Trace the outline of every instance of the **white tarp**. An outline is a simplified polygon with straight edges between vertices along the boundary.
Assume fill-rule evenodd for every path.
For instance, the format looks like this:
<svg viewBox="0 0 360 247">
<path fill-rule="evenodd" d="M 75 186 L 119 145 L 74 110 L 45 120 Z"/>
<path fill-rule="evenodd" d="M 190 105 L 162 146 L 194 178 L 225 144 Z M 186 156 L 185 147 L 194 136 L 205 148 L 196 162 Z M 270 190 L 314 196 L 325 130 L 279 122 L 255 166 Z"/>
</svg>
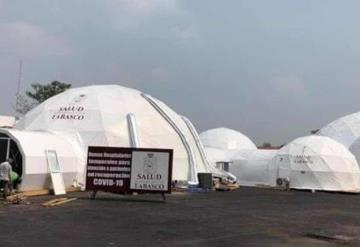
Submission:
<svg viewBox="0 0 360 247">
<path fill-rule="evenodd" d="M 180 116 L 160 101 L 144 95 L 139 91 L 115 85 L 95 86 L 71 89 L 49 99 L 34 109 L 18 122 L 15 128 L 19 130 L 32 131 L 47 131 L 60 135 L 74 146 L 74 151 L 82 164 L 78 167 L 79 177 L 79 183 L 84 183 L 85 161 L 88 146 L 104 146 L 127 147 L 131 146 L 127 116 L 131 113 L 136 120 L 136 132 L 140 147 L 150 148 L 167 148 L 174 149 L 173 179 L 181 181 L 195 181 L 194 172 L 208 172 L 207 166 L 202 158 L 198 147 L 187 125 Z"/>
<path fill-rule="evenodd" d="M 253 150 L 257 149 L 256 145 L 246 136 L 239 132 L 231 129 L 225 128 L 218 128 L 214 129 L 210 129 L 200 134 L 200 138 L 202 142 L 205 147 L 215 148 L 225 150 Z"/>
<path fill-rule="evenodd" d="M 349 148 L 354 142 L 354 141 L 360 137 L 360 112 L 352 114 L 340 118 L 332 122 L 321 129 L 319 130 L 318 135 L 325 136 L 329 137 L 343 144 L 347 147 Z"/>
<path fill-rule="evenodd" d="M 275 186 L 277 178 L 290 178 L 290 188 L 303 189 L 308 189 L 334 191 L 356 191 L 360 189 L 360 170 L 356 159 L 344 145 L 328 137 L 316 136 L 309 136 L 296 139 L 281 149 L 271 162 L 270 179 L 272 185 Z"/>
</svg>

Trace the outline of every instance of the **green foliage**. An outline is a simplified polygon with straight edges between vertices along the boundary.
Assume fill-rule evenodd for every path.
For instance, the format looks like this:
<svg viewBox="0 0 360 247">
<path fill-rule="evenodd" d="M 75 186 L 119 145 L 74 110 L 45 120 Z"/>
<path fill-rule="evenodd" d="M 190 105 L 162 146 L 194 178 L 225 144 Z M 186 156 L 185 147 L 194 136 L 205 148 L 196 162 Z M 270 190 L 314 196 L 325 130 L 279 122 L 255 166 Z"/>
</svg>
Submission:
<svg viewBox="0 0 360 247">
<path fill-rule="evenodd" d="M 58 81 L 54 81 L 49 84 L 41 85 L 43 84 L 33 84 L 31 85 L 32 89 L 31 91 L 26 91 L 26 95 L 33 100 L 38 104 L 43 102 L 49 98 L 54 96 L 65 91 L 70 88 L 73 85 L 64 83 Z"/>
<path fill-rule="evenodd" d="M 16 95 L 16 105 L 15 109 L 18 114 L 23 115 L 27 113 L 29 111 L 36 106 L 35 102 L 32 102 L 27 99 L 27 98 L 20 94 Z"/>
<path fill-rule="evenodd" d="M 272 144 L 268 142 L 264 142 L 262 146 L 260 147 L 265 148 L 272 148 Z"/>
<path fill-rule="evenodd" d="M 65 91 L 70 88 L 71 88 L 72 85 L 56 81 L 54 81 L 48 84 L 33 84 L 31 85 L 31 89 L 30 91 L 26 91 L 26 97 L 21 94 L 16 95 L 16 107 L 14 107 L 16 111 L 20 116 L 25 114 L 32 109 L 37 105 L 43 102 L 49 98 Z"/>
</svg>

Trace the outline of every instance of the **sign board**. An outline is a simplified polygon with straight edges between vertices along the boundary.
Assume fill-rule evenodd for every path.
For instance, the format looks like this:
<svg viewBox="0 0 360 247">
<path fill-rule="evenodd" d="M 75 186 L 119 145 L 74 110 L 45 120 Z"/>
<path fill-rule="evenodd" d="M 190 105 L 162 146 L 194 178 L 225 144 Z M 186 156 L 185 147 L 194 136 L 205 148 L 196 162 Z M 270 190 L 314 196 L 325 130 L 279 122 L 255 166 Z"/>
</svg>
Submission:
<svg viewBox="0 0 360 247">
<path fill-rule="evenodd" d="M 88 147 L 88 153 L 86 183 L 86 190 L 111 192 L 113 193 L 126 194 L 134 192 L 145 193 L 170 193 L 171 191 L 173 150 L 167 149 L 128 148 L 108 147 Z"/>
</svg>

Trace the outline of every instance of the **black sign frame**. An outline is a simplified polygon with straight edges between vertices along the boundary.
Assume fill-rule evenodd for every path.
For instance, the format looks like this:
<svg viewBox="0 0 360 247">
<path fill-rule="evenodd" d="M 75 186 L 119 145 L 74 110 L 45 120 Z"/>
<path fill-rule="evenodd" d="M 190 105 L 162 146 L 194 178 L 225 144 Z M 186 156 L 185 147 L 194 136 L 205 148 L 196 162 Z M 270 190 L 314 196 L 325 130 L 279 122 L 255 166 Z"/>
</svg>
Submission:
<svg viewBox="0 0 360 247">
<path fill-rule="evenodd" d="M 122 194 L 142 193 L 159 194 L 170 194 L 171 192 L 173 164 L 174 151 L 171 149 L 143 148 L 116 147 L 100 146 L 89 146 L 88 149 L 87 161 L 86 170 L 86 183 L 85 191 L 94 191 L 96 195 L 97 190 L 98 191 L 111 192 L 109 193 Z M 162 153 L 169 153 L 168 172 L 167 190 L 160 190 L 138 189 L 130 189 L 131 181 L 131 177 L 133 169 L 132 168 L 133 164 L 132 163 L 132 158 L 133 152 L 137 151 L 141 152 Z M 119 160 L 130 161 L 130 169 L 129 178 L 125 180 L 126 184 L 122 187 L 115 189 L 114 187 L 108 188 L 101 186 L 98 187 L 93 185 L 89 186 L 90 184 L 88 174 L 88 169 L 90 157 L 90 152 L 96 153 L 99 152 L 104 154 L 105 152 L 112 153 L 116 153 L 131 154 L 131 158 L 119 158 Z M 116 173 L 111 172 L 112 175 Z M 105 158 L 102 160 L 106 160 Z"/>
</svg>

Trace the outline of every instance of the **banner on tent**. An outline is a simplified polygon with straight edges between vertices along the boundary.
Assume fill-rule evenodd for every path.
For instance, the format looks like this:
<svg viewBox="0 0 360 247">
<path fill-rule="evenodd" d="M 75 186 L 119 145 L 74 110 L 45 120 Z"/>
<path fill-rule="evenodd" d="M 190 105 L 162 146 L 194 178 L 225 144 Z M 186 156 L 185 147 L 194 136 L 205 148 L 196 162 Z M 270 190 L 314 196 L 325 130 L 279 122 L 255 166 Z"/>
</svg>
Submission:
<svg viewBox="0 0 360 247">
<path fill-rule="evenodd" d="M 86 180 L 86 190 L 93 191 L 102 191 L 123 194 L 128 194 L 133 192 L 146 193 L 171 193 L 173 150 L 167 149 L 128 148 L 108 147 L 89 147 L 88 152 Z"/>
</svg>

